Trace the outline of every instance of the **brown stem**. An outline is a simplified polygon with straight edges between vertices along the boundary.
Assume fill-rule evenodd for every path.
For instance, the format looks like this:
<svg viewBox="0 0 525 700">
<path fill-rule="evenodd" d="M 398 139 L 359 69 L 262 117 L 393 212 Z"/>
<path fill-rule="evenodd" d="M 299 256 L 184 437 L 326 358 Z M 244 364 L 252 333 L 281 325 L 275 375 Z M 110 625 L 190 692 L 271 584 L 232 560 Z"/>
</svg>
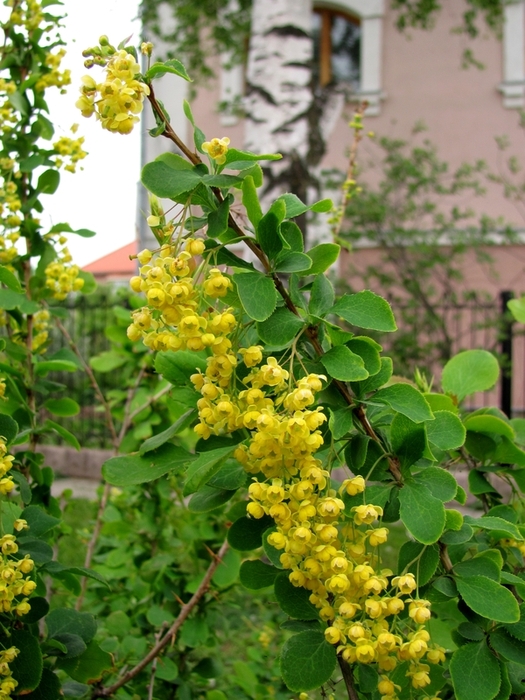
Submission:
<svg viewBox="0 0 525 700">
<path fill-rule="evenodd" d="M 338 655 L 337 659 L 341 670 L 347 691 L 349 700 L 359 700 L 357 692 L 355 688 L 353 674 L 352 670 L 348 663 L 340 656 Z"/>
<path fill-rule="evenodd" d="M 448 554 L 447 545 L 442 542 L 439 542 L 440 559 L 446 572 L 449 573 L 453 570 L 453 565 Z"/>
<path fill-rule="evenodd" d="M 212 577 L 222 560 L 229 546 L 226 540 L 220 548 L 218 552 L 213 558 L 203 579 L 195 593 L 187 603 L 183 605 L 178 616 L 166 633 L 154 646 L 146 656 L 134 667 L 127 672 L 112 685 L 106 688 L 96 688 L 91 698 L 104 697 L 108 697 L 112 695 L 144 669 L 148 664 L 156 658 L 168 643 L 174 639 L 177 633 L 192 611 L 200 601 L 207 591 Z"/>
</svg>

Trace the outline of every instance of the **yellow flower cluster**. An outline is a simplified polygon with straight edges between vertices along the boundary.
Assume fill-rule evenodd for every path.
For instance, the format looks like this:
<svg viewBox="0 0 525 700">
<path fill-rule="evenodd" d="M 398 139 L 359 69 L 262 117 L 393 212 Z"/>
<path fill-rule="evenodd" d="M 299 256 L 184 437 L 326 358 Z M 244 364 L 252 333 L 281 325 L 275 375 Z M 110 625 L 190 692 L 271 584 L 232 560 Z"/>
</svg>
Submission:
<svg viewBox="0 0 525 700">
<path fill-rule="evenodd" d="M 11 694 L 17 687 L 18 683 L 12 676 L 9 664 L 16 658 L 20 651 L 15 646 L 0 651 L 0 700 L 8 700 L 11 698 Z"/>
<path fill-rule="evenodd" d="M 36 583 L 27 575 L 31 573 L 34 567 L 34 561 L 27 555 L 22 559 L 15 559 L 11 556 L 18 552 L 18 547 L 15 536 L 11 534 L 7 534 L 0 538 L 0 610 L 6 613 L 10 612 L 20 617 L 28 613 L 31 608 L 27 598 L 36 590 Z M 21 519 L 14 522 L 15 530 L 19 531 L 28 527 L 26 521 Z"/>
<path fill-rule="evenodd" d="M 48 70 L 38 80 L 35 85 L 35 89 L 39 91 L 43 91 L 50 87 L 59 87 L 62 94 L 66 92 L 64 88 L 71 83 L 71 71 L 68 69 L 61 71 L 60 67 L 62 60 L 66 53 L 65 49 L 59 49 L 55 54 L 49 53 L 45 59 L 45 65 Z"/>
<path fill-rule="evenodd" d="M 199 419 L 194 431 L 203 439 L 244 429 L 250 437 L 234 451 L 234 456 L 254 478 L 249 490 L 248 516 L 258 519 L 268 514 L 275 522 L 275 527 L 267 542 L 281 553 L 279 558 L 293 585 L 310 590 L 310 599 L 327 625 L 325 637 L 348 663 L 375 664 L 380 674 L 378 689 L 382 700 L 397 700 L 398 687 L 387 676 L 401 662 L 407 662 L 407 675 L 414 689 L 424 689 L 430 682 L 429 665 L 444 661 L 444 649 L 432 644 L 425 626 L 430 617 L 430 603 L 418 597 L 416 580 L 411 572 L 397 576 L 381 567 L 378 548 L 388 540 L 388 529 L 377 522 L 383 515 L 382 508 L 364 500 L 365 482 L 361 475 L 348 478 L 335 491 L 328 470 L 316 454 L 323 444 L 321 428 L 327 417 L 315 401 L 327 377 L 312 373 L 297 378 L 292 375 L 293 363 L 284 367 L 275 356 L 264 358 L 262 346 L 239 347 L 242 330 L 234 311 L 222 301 L 232 282 L 219 269 L 197 264 L 194 256 L 204 253 L 203 242 L 190 238 L 184 244 L 162 245 L 157 255 L 147 249 L 139 254 L 140 274 L 130 280 L 133 291 L 146 293 L 148 305 L 134 312 L 128 335 L 133 341 L 141 338 L 152 349 L 207 349 L 206 368 L 190 377 L 200 397 L 197 403 Z M 363 494 L 363 503 L 349 508 L 343 499 Z M 162 223 L 156 214 L 151 216 L 150 226 Z"/>
<path fill-rule="evenodd" d="M 210 156 L 210 158 L 214 160 L 216 164 L 221 165 L 225 163 L 226 159 L 226 154 L 231 140 L 227 137 L 220 138 L 213 138 L 211 141 L 202 143 L 202 150 Z"/>
<path fill-rule="evenodd" d="M 12 464 L 14 460 L 13 456 L 7 454 L 7 447 L 4 438 L 0 436 L 0 494 L 9 494 L 15 487 L 15 483 L 7 474 L 12 467 Z"/>
<path fill-rule="evenodd" d="M 64 159 L 69 162 L 63 167 L 67 171 L 74 173 L 76 172 L 76 167 L 78 162 L 86 157 L 88 153 L 82 149 L 85 140 L 83 136 L 75 139 L 65 136 L 60 138 L 55 142 L 53 144 L 54 149 L 58 156 L 55 160 L 56 167 L 62 167 L 64 164 Z M 72 128 L 76 131 L 76 125 Z"/>
<path fill-rule="evenodd" d="M 157 255 L 146 249 L 137 255 L 141 266 L 138 275 L 130 280 L 132 291 L 145 293 L 149 305 L 133 312 L 133 322 L 128 328 L 128 337 L 132 340 L 143 338 L 144 344 L 155 350 L 170 350 L 186 349 L 197 351 L 209 347 L 215 356 L 222 356 L 231 346 L 231 342 L 224 337 L 236 328 L 236 320 L 228 307 L 221 311 L 210 310 L 210 300 L 223 298 L 232 286 L 231 280 L 216 268 L 210 270 L 200 289 L 192 275 L 197 269 L 196 257 L 204 253 L 205 247 L 202 240 L 190 238 L 184 242 L 183 250 L 177 245 L 164 244 Z"/>
<path fill-rule="evenodd" d="M 24 27 L 29 33 L 40 27 L 44 19 L 44 15 L 41 3 L 36 0 L 26 0 L 23 2 L 12 0 L 8 0 L 4 3 L 9 7 L 13 8 L 9 18 L 8 23 L 14 26 Z"/>
<path fill-rule="evenodd" d="M 53 298 L 60 300 L 64 300 L 70 292 L 79 291 L 84 287 L 84 280 L 78 276 L 81 269 L 76 265 L 67 265 L 63 257 L 61 261 L 54 261 L 47 266 L 45 271 L 46 279 L 45 285 L 52 293 Z M 66 254 L 65 258 L 70 257 Z"/>
<path fill-rule="evenodd" d="M 34 314 L 33 319 L 33 328 L 32 349 L 34 353 L 45 352 L 45 345 L 49 337 L 48 330 L 50 315 L 49 311 L 46 309 L 41 309 Z"/>
<path fill-rule="evenodd" d="M 86 75 L 82 79 L 81 96 L 75 104 L 85 118 L 94 115 L 101 121 L 103 128 L 116 133 L 127 134 L 131 132 L 135 123 L 139 122 L 138 114 L 142 111 L 144 97 L 149 94 L 149 87 L 144 83 L 134 78 L 140 71 L 140 66 L 131 54 L 123 49 L 114 53 L 108 61 L 106 67 L 106 80 L 99 84 L 90 76 Z"/>
</svg>

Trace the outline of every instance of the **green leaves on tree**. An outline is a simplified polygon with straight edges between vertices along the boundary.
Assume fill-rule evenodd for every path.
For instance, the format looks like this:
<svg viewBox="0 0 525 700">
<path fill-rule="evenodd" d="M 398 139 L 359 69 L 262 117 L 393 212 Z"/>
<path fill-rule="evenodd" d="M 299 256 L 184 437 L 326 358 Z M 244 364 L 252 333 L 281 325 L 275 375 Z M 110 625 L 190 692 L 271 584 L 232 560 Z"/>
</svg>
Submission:
<svg viewBox="0 0 525 700">
<path fill-rule="evenodd" d="M 102 471 L 105 480 L 116 486 L 127 486 L 144 483 L 154 480 L 173 470 L 181 470 L 183 466 L 192 461 L 194 457 L 184 448 L 170 444 L 163 444 L 162 446 L 143 455 L 118 456 L 110 459 L 103 464 Z"/>
<path fill-rule="evenodd" d="M 258 272 L 247 272 L 245 273 L 237 273 L 233 275 L 239 297 L 243 307 L 249 317 L 256 321 L 262 322 L 269 318 L 275 309 L 277 302 L 277 292 L 273 281 L 270 277 Z"/>
<path fill-rule="evenodd" d="M 389 332 L 395 331 L 397 328 L 393 314 L 390 306 L 386 300 L 370 291 L 366 290 L 353 294 L 345 294 L 338 300 L 332 309 L 331 312 L 342 318 L 349 323 L 359 327 L 378 331 Z"/>
<path fill-rule="evenodd" d="M 418 542 L 429 545 L 437 541 L 442 534 L 445 524 L 445 510 L 442 501 L 435 498 L 427 487 L 422 484 L 406 482 L 399 492 L 400 510 L 401 519 L 409 531 Z"/>
<path fill-rule="evenodd" d="M 328 681 L 335 669 L 337 660 L 334 646 L 327 643 L 322 632 L 312 631 L 303 631 L 291 637 L 283 646 L 281 654 L 281 672 L 286 686 L 294 692 L 302 692 L 317 688 Z"/>
<path fill-rule="evenodd" d="M 499 377 L 499 367 L 496 358 L 490 353 L 484 350 L 468 350 L 460 353 L 447 362 L 443 370 L 441 381 L 443 390 L 457 397 L 458 401 L 462 401 L 465 397 L 480 391 L 485 391 L 493 387 Z"/>
<path fill-rule="evenodd" d="M 455 693 L 458 700 L 493 700 L 500 688 L 501 680 L 499 663 L 488 647 L 486 641 L 466 644 L 455 651 L 450 662 L 450 671 Z"/>
</svg>

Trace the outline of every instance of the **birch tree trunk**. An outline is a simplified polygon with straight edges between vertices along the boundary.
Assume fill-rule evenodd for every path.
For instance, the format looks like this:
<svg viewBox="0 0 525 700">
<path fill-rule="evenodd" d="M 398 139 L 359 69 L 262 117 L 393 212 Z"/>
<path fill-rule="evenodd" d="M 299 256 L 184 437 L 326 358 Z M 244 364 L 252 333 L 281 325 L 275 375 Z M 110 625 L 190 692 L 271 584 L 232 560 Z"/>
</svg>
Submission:
<svg viewBox="0 0 525 700">
<path fill-rule="evenodd" d="M 341 111 L 344 97 L 332 88 L 317 88 L 313 83 L 312 0 L 253 0 L 251 30 L 247 75 L 245 142 L 246 149 L 258 152 L 280 152 L 284 160 L 265 165 L 265 183 L 264 201 L 269 202 L 284 192 L 292 192 L 307 202 L 310 192 L 319 190 L 317 167 L 325 152 L 326 139 Z M 305 221 L 299 223 L 305 233 Z"/>
</svg>

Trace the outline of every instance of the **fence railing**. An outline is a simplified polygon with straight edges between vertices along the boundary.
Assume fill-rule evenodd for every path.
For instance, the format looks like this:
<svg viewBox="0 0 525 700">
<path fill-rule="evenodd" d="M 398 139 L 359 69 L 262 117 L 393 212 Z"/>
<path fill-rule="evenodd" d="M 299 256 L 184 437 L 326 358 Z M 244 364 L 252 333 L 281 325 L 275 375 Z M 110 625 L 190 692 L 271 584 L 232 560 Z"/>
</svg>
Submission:
<svg viewBox="0 0 525 700">
<path fill-rule="evenodd" d="M 445 360 L 463 349 L 483 348 L 493 352 L 499 359 L 502 369 L 500 381 L 493 390 L 470 397 L 467 408 L 473 410 L 484 406 L 497 405 L 510 417 L 525 416 L 525 333 L 511 318 L 506 309 L 506 304 L 513 294 L 505 290 L 495 299 L 480 301 L 475 299 L 461 303 L 435 306 L 437 331 L 434 335 L 418 330 L 418 307 L 401 304 L 393 305 L 400 332 L 390 336 L 384 335 L 380 339 L 386 353 L 392 352 L 395 360 L 396 373 L 411 376 L 413 367 L 418 365 L 433 374 L 437 384 Z M 113 307 L 126 305 L 126 298 L 116 299 L 113 292 L 107 295 L 79 296 L 62 305 L 68 312 L 67 318 L 62 321 L 85 359 L 110 349 L 111 345 L 108 337 L 117 323 Z M 68 418 L 53 418 L 75 434 L 84 447 L 111 447 L 110 440 L 102 409 L 98 403 L 86 373 L 79 371 L 74 373 L 58 373 L 52 378 L 67 385 L 69 395 L 77 401 L 81 407 L 79 415 Z M 109 373 L 97 373 L 97 379 L 104 394 L 122 387 L 122 370 L 118 368 Z M 67 346 L 67 342 L 58 329 L 53 329 L 49 354 Z M 416 356 L 404 365 L 403 352 L 407 357 L 415 348 L 423 348 L 420 359 Z M 399 343 L 405 342 L 405 347 L 399 348 Z"/>
</svg>

